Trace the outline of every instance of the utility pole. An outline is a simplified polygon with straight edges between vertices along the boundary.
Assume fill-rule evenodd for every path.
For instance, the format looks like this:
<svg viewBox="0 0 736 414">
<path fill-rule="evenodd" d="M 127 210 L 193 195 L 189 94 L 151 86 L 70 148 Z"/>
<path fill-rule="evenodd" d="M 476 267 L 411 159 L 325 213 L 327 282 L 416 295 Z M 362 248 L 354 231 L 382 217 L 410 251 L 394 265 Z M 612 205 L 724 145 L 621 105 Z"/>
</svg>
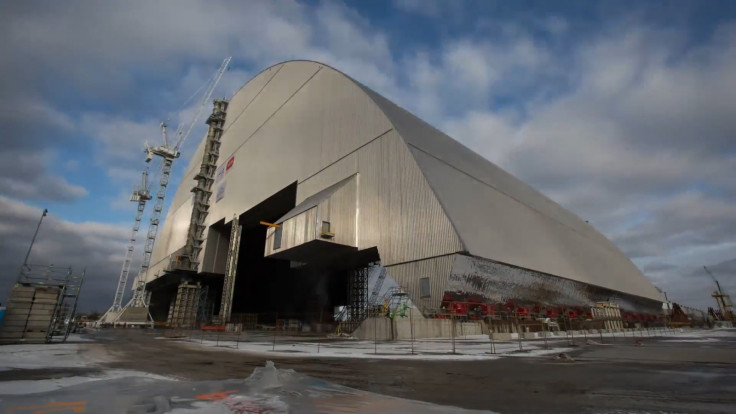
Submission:
<svg viewBox="0 0 736 414">
<path fill-rule="evenodd" d="M 27 253 L 24 259 L 24 261 L 21 270 L 21 275 L 22 273 L 22 269 L 27 267 L 28 263 L 27 263 L 33 246 L 35 242 L 37 236 L 42 222 L 44 217 L 47 215 L 48 211 L 47 209 L 44 209 L 41 217 L 39 221 Z"/>
</svg>

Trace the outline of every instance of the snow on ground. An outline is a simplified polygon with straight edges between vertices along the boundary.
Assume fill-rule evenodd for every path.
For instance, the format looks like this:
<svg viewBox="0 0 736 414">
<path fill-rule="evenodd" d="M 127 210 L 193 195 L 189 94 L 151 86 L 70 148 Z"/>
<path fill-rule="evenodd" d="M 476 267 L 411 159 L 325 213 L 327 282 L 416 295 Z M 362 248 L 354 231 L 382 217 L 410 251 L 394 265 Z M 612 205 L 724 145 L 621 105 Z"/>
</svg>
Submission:
<svg viewBox="0 0 736 414">
<path fill-rule="evenodd" d="M 329 358 L 406 359 L 435 360 L 484 360 L 495 359 L 501 356 L 537 356 L 571 351 L 566 340 L 549 341 L 548 350 L 543 341 L 524 341 L 521 351 L 517 341 L 495 342 L 492 346 L 487 336 L 478 335 L 455 340 L 455 353 L 453 353 L 452 339 L 419 339 L 414 341 L 412 354 L 412 342 L 408 340 L 377 343 L 368 340 L 306 341 L 290 340 L 281 342 L 277 339 L 275 347 L 272 341 L 267 340 L 247 342 L 203 340 L 190 337 L 189 342 L 196 346 L 219 347 L 272 356 L 308 358 L 312 357 Z"/>
<path fill-rule="evenodd" d="M 142 372 L 125 370 L 108 370 L 97 375 L 85 376 L 76 376 L 46 379 L 40 380 L 28 380 L 4 381 L 0 382 L 0 395 L 23 395 L 46 392 L 52 391 L 88 382 L 110 380 L 121 378 L 134 377 L 141 377 L 155 379 L 165 379 L 172 380 L 170 378 Z"/>
<path fill-rule="evenodd" d="M 736 329 L 714 329 L 710 330 L 683 330 L 669 338 L 664 339 L 665 342 L 681 342 L 696 343 L 719 342 L 723 339 L 728 338 L 736 339 Z"/>
<path fill-rule="evenodd" d="M 249 378 L 208 381 L 171 380 L 166 378 L 147 375 L 141 376 L 132 376 L 130 371 L 112 371 L 93 378 L 67 378 L 58 380 L 24 381 L 12 381 L 0 396 L 0 410 L 11 412 L 66 412 L 70 411 L 100 413 L 115 412 L 200 414 L 251 413 L 334 412 L 369 413 L 382 412 L 435 414 L 446 413 L 463 414 L 468 413 L 491 412 L 469 410 L 388 396 L 353 389 L 307 376 L 289 369 L 277 369 L 273 363 L 267 362 L 265 367 L 257 367 Z M 24 387 L 33 386 L 32 392 Z"/>
<path fill-rule="evenodd" d="M 66 343 L 74 343 L 91 342 L 95 342 L 95 340 L 88 335 L 86 335 L 71 333 L 68 337 L 66 341 Z"/>
<path fill-rule="evenodd" d="M 93 365 L 93 360 L 85 357 L 80 353 L 82 346 L 78 344 L 70 343 L 63 343 L 61 344 L 37 344 L 3 345 L 0 349 L 0 370 L 19 369 L 35 369 L 52 368 L 75 367 L 87 367 Z"/>
<path fill-rule="evenodd" d="M 314 357 L 331 358 L 404 359 L 437 360 L 482 360 L 495 359 L 503 356 L 514 357 L 531 357 L 571 352 L 571 341 L 580 342 L 587 339 L 588 344 L 602 346 L 633 339 L 656 337 L 667 341 L 708 342 L 719 341 L 718 337 L 736 337 L 736 330 L 704 330 L 678 329 L 676 330 L 659 330 L 607 333 L 576 333 L 574 337 L 552 336 L 547 338 L 546 345 L 544 338 L 523 339 L 520 347 L 518 339 L 507 341 L 494 341 L 492 345 L 487 335 L 473 335 L 461 336 L 455 339 L 455 353 L 451 338 L 418 339 L 412 342 L 408 340 L 375 343 L 369 340 L 358 340 L 349 338 L 320 340 L 313 338 L 301 338 L 297 336 L 276 337 L 275 346 L 273 338 L 262 334 L 245 334 L 236 342 L 232 336 L 225 336 L 220 340 L 191 337 L 182 339 L 196 346 L 215 347 L 273 356 L 308 358 Z"/>
</svg>

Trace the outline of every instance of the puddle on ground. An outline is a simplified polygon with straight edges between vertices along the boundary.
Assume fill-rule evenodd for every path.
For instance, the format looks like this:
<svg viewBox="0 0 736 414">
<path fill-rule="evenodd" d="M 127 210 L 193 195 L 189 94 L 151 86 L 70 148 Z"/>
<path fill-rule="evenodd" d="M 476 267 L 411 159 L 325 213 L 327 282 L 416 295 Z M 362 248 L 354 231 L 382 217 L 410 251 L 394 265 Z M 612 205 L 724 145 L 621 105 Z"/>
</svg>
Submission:
<svg viewBox="0 0 736 414">
<path fill-rule="evenodd" d="M 65 410 L 69 412 L 110 413 L 174 413 L 179 414 L 202 413 L 323 413 L 330 412 L 353 413 L 474 413 L 482 412 L 392 397 L 353 389 L 307 376 L 288 369 L 277 369 L 270 360 L 265 367 L 256 368 L 249 378 L 242 380 L 204 381 L 182 381 L 145 377 L 130 377 L 88 382 L 49 392 L 19 395 L 0 395 L 0 406 L 12 413 L 57 412 Z"/>
</svg>

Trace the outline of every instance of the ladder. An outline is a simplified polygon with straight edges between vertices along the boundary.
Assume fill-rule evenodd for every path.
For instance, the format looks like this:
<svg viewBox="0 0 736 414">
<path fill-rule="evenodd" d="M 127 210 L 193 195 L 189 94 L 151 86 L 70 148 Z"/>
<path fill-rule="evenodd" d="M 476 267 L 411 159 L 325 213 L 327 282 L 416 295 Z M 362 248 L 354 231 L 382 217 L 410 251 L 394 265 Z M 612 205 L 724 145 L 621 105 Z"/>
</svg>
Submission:
<svg viewBox="0 0 736 414">
<path fill-rule="evenodd" d="M 225 277 L 224 279 L 220 311 L 218 317 L 219 323 L 224 324 L 228 323 L 231 315 L 233 298 L 237 269 L 242 227 L 239 223 L 239 219 L 237 215 L 232 219 L 232 225 L 230 241 L 227 257 Z"/>
</svg>

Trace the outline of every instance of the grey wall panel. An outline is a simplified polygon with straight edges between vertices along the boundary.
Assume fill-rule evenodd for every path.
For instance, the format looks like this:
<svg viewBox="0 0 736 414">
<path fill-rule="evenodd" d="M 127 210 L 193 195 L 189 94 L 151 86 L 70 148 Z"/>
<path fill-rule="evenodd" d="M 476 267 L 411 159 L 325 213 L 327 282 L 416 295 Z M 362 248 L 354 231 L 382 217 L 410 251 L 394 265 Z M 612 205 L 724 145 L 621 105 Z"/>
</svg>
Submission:
<svg viewBox="0 0 736 414">
<path fill-rule="evenodd" d="M 378 223 L 379 231 L 379 251 L 383 264 L 387 265 L 426 258 L 461 251 L 462 247 L 456 233 L 406 146 L 396 132 L 392 131 L 365 147 L 362 151 L 370 152 L 374 151 L 379 154 L 367 154 L 361 161 L 365 160 L 368 165 L 358 164 L 361 175 L 361 192 L 364 186 L 367 194 L 359 196 L 361 201 L 365 200 L 366 204 L 359 217 L 360 229 L 366 229 L 365 233 L 361 232 L 361 248 L 372 247 L 362 243 L 375 237 L 368 228 Z M 370 182 L 369 175 L 378 175 L 378 180 L 374 183 Z M 363 176 L 364 170 L 373 172 Z M 370 163 L 377 159 L 377 164 Z"/>
<path fill-rule="evenodd" d="M 359 250 L 377 246 L 383 264 L 388 265 L 461 251 L 462 246 L 453 228 L 409 151 L 395 131 L 389 131 L 363 146 L 350 155 L 299 184 L 298 191 L 298 202 L 342 180 L 358 171 L 356 179 L 349 182 L 357 186 L 357 212 L 351 217 L 346 215 L 341 219 L 358 221 L 354 233 Z M 335 222 L 336 242 L 342 234 L 337 229 L 350 224 Z M 344 240 L 344 244 L 355 245 L 355 241 Z"/>
<path fill-rule="evenodd" d="M 588 236 L 599 241 L 606 240 L 604 236 L 589 229 L 590 226 L 574 214 L 497 166 L 422 120 L 373 91 L 364 87 L 366 91 L 385 112 L 401 136 L 409 144 L 429 154 L 442 160 L 465 174 L 469 175 L 503 193 L 573 229 L 590 233 Z"/>
<path fill-rule="evenodd" d="M 316 223 L 317 237 L 321 232 L 321 221 L 329 221 L 331 225 L 331 231 L 335 236 L 331 241 L 340 244 L 352 246 L 357 246 L 356 241 L 357 188 L 357 176 L 353 176 L 344 186 L 339 189 L 330 197 L 318 206 L 318 219 Z"/>
<path fill-rule="evenodd" d="M 322 221 L 328 221 L 335 238 L 322 240 L 350 246 L 356 246 L 356 228 L 357 178 L 354 174 L 352 178 L 329 197 L 314 207 L 286 220 L 282 224 L 282 245 L 278 252 L 320 238 Z M 267 242 L 265 254 L 269 255 L 273 253 L 273 240 L 275 229 L 267 230 Z"/>
<path fill-rule="evenodd" d="M 212 212 L 213 221 L 242 212 L 294 181 L 303 180 L 342 158 L 364 143 L 390 128 L 390 124 L 361 89 L 335 70 L 319 70 L 323 66 L 310 62 L 294 62 L 296 67 L 286 66 L 280 70 L 244 114 L 224 135 L 235 134 L 240 142 L 236 148 L 234 166 L 226 175 L 226 190 L 224 199 L 215 205 Z M 261 102 L 281 102 L 280 106 L 268 103 L 271 108 L 275 106 L 279 108 L 264 124 L 260 117 L 251 117 L 248 112 L 260 110 Z M 290 89 L 275 86 L 283 81 L 291 82 Z M 254 128 L 247 123 L 261 123 L 260 127 Z M 235 187 L 230 186 L 233 179 L 238 181 Z M 250 137 L 246 136 L 253 130 L 258 130 Z M 227 153 L 230 143 L 222 152 Z"/>
<path fill-rule="evenodd" d="M 282 238 L 280 248 L 274 249 L 274 240 L 275 228 L 270 228 L 267 230 L 266 243 L 264 251 L 264 255 L 268 256 L 275 252 L 279 252 L 313 240 L 318 237 L 316 230 L 315 224 L 317 220 L 317 213 L 318 207 L 314 207 L 285 221 L 281 225 Z"/>
<path fill-rule="evenodd" d="M 428 124 L 363 85 L 364 89 L 384 111 L 401 136 L 409 146 L 467 250 L 479 256 L 588 283 L 624 291 L 639 296 L 661 299 L 661 295 L 624 254 L 604 236 L 574 214 Z"/>
<path fill-rule="evenodd" d="M 298 202 L 356 173 L 355 212 L 351 213 L 357 223 L 349 232 L 360 249 L 378 246 L 383 265 L 394 265 L 462 251 L 494 260 L 652 298 L 660 296 L 628 259 L 608 240 L 576 216 L 422 121 L 335 70 L 315 62 L 287 62 L 262 72 L 233 97 L 227 118 L 220 163 L 226 163 L 230 154 L 235 156 L 234 166 L 216 187 L 225 186 L 224 198 L 211 206 L 209 223 L 226 220 L 249 209 L 291 183 L 297 182 Z M 172 211 L 163 229 L 167 242 L 158 247 L 153 257 L 161 257 L 180 248 L 179 227 Z M 295 228 L 284 239 L 293 244 L 316 232 L 317 216 L 310 231 L 307 222 L 284 224 Z M 343 203 L 336 211 L 347 211 L 345 206 L 353 203 L 341 194 L 327 203 L 326 211 L 332 214 L 333 203 Z M 176 196 L 179 204 L 193 184 L 187 177 Z M 330 220 L 347 220 L 350 214 L 341 214 Z M 349 227 L 347 222 L 338 225 Z"/>
<path fill-rule="evenodd" d="M 223 134 L 221 150 L 221 157 L 227 157 L 232 154 L 273 116 L 277 110 L 313 76 L 321 67 L 305 62 L 293 65 L 285 65 L 275 70 L 270 79 L 264 83 L 261 91 L 251 99 L 234 96 L 229 107 Z M 224 160 L 220 158 L 220 165 Z"/>
<path fill-rule="evenodd" d="M 659 298 L 659 294 L 651 284 L 622 253 L 610 244 L 597 243 L 516 200 L 487 186 L 429 155 L 415 149 L 415 156 L 430 181 L 436 184 L 434 188 L 448 210 L 453 212 L 455 226 L 469 248 L 471 254 L 526 268 L 556 275 L 644 297 Z"/>
<path fill-rule="evenodd" d="M 352 159 L 342 159 L 358 147 L 391 128 L 390 123 L 369 97 L 347 77 L 329 68 L 322 70 L 323 65 L 313 62 L 290 62 L 260 73 L 232 98 L 227 115 L 219 164 L 224 164 L 232 154 L 235 158 L 234 165 L 214 187 L 224 187 L 224 198 L 216 203 L 213 199 L 208 220 L 210 224 L 225 218 L 226 223 L 235 214 L 240 214 L 295 181 L 304 180 L 336 162 L 348 171 L 344 177 L 355 173 L 355 155 Z M 186 177 L 180 187 L 180 194 L 189 193 L 192 183 L 191 177 Z M 165 252 L 157 247 L 157 257 L 163 257 Z M 165 249 L 174 251 L 182 245 Z M 317 185 L 318 177 L 310 182 Z M 197 167 L 200 160 L 192 161 Z"/>
<path fill-rule="evenodd" d="M 200 268 L 201 272 L 217 273 L 224 274 L 225 270 L 226 261 L 229 245 L 230 231 L 218 231 L 211 227 L 210 227 L 206 238 L 203 259 Z"/>
<path fill-rule="evenodd" d="M 433 258 L 390 266 L 387 266 L 387 271 L 402 289 L 409 294 L 412 301 L 424 312 L 430 312 L 439 310 L 443 294 L 447 288 L 449 276 L 452 270 L 456 255 L 452 254 Z M 420 291 L 420 280 L 425 277 L 429 278 L 430 284 L 430 298 L 421 298 Z"/>
<path fill-rule="evenodd" d="M 161 275 L 169 263 L 169 256 L 177 250 L 183 247 L 185 243 L 190 221 L 192 209 L 192 193 L 189 191 L 189 198 L 179 206 L 175 208 L 171 207 L 167 213 L 166 218 L 158 232 L 155 246 L 148 272 L 147 280 Z M 142 226 L 142 233 L 145 237 L 148 228 Z"/>
<path fill-rule="evenodd" d="M 358 172 L 358 152 L 353 152 L 326 167 L 323 171 L 303 180 L 298 183 L 297 192 L 297 198 L 296 203 L 298 204 L 302 202 L 307 198 L 334 184 L 354 175 Z"/>
<path fill-rule="evenodd" d="M 248 118 L 251 113 L 246 111 L 252 105 L 258 105 L 256 98 L 260 96 L 264 91 L 276 74 L 278 74 L 284 65 L 279 64 L 266 69 L 245 84 L 241 89 L 234 93 L 229 102 L 228 113 L 223 128 L 225 132 L 235 124 L 242 122 L 251 122 L 254 120 Z M 228 154 L 232 153 L 238 142 L 237 135 L 230 135 L 231 145 L 229 148 Z M 225 142 L 225 137 L 223 137 L 223 145 Z"/>
<path fill-rule="evenodd" d="M 170 183 L 168 194 L 171 202 L 162 226 L 159 231 L 148 274 L 153 277 L 161 274 L 164 268 L 168 265 L 169 255 L 183 247 L 188 229 L 189 216 L 183 222 L 181 207 L 187 203 L 191 204 L 192 195 L 190 190 L 195 185 L 194 176 L 199 172 L 202 160 L 206 138 L 206 133 L 200 140 L 194 153 L 189 160 L 186 170 L 179 184 L 175 190 L 172 189 L 174 182 Z M 226 120 L 225 127 L 232 123 L 244 109 L 263 88 L 278 70 L 281 65 L 277 65 L 266 70 L 249 82 L 234 95 L 231 101 Z M 219 163 L 227 162 L 227 158 L 222 158 L 230 152 L 225 154 L 221 151 Z M 175 164 L 187 162 L 185 159 L 178 159 Z M 153 189 L 157 186 L 158 182 L 154 182 Z M 187 214 L 191 215 L 191 205 Z M 151 173 L 151 180 L 155 175 Z"/>
</svg>

